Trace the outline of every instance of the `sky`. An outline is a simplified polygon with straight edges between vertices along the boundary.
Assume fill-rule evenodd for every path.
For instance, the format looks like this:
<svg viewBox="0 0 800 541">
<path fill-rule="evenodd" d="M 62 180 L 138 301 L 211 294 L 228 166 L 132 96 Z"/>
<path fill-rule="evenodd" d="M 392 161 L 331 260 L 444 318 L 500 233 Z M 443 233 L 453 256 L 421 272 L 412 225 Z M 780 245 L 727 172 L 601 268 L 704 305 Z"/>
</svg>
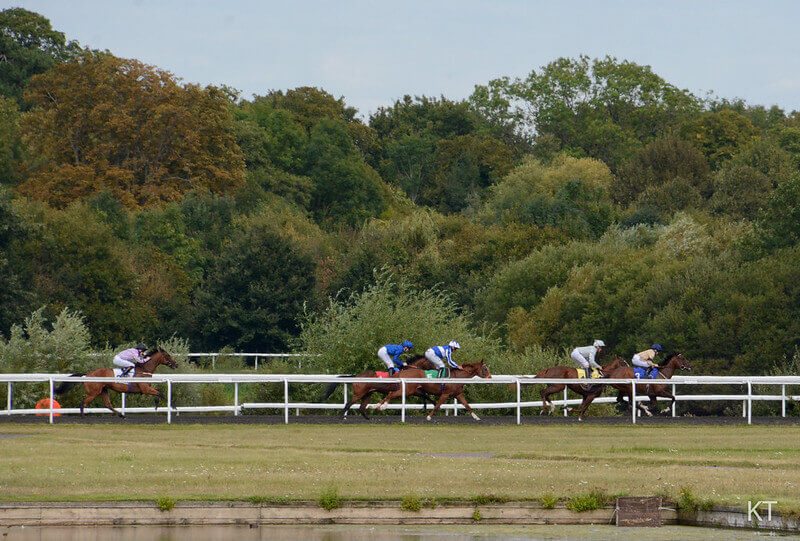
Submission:
<svg viewBox="0 0 800 541">
<path fill-rule="evenodd" d="M 608 55 L 649 66 L 668 82 L 703 96 L 709 91 L 720 97 L 745 99 L 751 105 L 777 105 L 787 111 L 800 110 L 800 39 L 796 30 L 800 15 L 800 1 L 759 0 L 743 1 L 647 1 L 396 0 L 392 1 L 141 0 L 13 0 L 9 6 L 22 7 L 46 16 L 55 28 L 85 46 L 142 61 L 170 71 L 185 82 L 228 85 L 240 90 L 244 99 L 273 90 L 309 86 L 320 87 L 358 109 L 363 116 L 406 95 L 445 96 L 456 101 L 470 96 L 475 86 L 501 76 L 522 77 L 556 59 L 584 54 L 594 58 Z"/>
</svg>

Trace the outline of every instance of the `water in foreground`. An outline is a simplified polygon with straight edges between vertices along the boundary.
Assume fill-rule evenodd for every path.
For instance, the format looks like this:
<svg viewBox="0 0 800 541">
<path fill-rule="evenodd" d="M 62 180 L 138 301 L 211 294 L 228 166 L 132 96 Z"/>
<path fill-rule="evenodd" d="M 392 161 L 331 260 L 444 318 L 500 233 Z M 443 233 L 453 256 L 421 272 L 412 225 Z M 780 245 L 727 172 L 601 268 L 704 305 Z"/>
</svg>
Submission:
<svg viewBox="0 0 800 541">
<path fill-rule="evenodd" d="M 777 537 L 784 539 L 800 539 L 800 536 L 781 535 L 762 531 L 743 531 L 677 526 L 666 526 L 659 528 L 623 528 L 597 525 L 583 526 L 566 525 L 562 526 L 545 525 L 525 526 L 495 525 L 398 526 L 333 525 L 321 526 L 255 526 L 247 526 L 99 527 L 0 527 L 0 534 L 3 540 L 30 541 L 98 541 L 108 539 L 120 541 L 143 541 L 147 540 L 170 541 L 223 541 L 231 539 L 246 541 L 306 540 L 313 541 L 439 541 L 538 540 L 667 540 L 680 539 L 686 541 L 712 539 L 747 540 Z"/>
</svg>

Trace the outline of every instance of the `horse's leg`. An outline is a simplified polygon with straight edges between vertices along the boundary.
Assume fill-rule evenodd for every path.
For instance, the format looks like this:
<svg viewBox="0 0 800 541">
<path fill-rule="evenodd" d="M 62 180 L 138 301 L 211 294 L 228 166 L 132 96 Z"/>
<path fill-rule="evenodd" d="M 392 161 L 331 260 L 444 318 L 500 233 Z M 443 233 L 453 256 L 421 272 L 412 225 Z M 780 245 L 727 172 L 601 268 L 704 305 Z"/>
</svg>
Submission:
<svg viewBox="0 0 800 541">
<path fill-rule="evenodd" d="M 551 415 L 555 412 L 555 406 L 549 398 L 553 394 L 557 393 L 561 391 L 566 387 L 562 384 L 551 384 L 541 390 L 542 403 L 542 410 L 540 411 L 540 415 L 547 413 Z M 546 408 L 549 406 L 549 413 Z"/>
<path fill-rule="evenodd" d="M 466 400 L 462 391 L 456 398 L 465 408 L 470 414 L 474 420 L 479 421 L 481 420 L 479 416 L 475 414 L 471 407 Z"/>
<path fill-rule="evenodd" d="M 84 385 L 87 396 L 81 404 L 80 409 L 80 413 L 83 417 L 85 407 L 87 407 L 92 401 L 96 399 L 99 395 L 103 388 L 102 384 L 92 383 L 85 383 Z"/>
<path fill-rule="evenodd" d="M 641 402 L 637 402 L 636 406 L 639 410 L 645 412 L 648 417 L 652 417 L 652 413 L 646 405 Z M 639 396 L 646 394 L 646 389 L 641 391 L 638 388 L 636 391 Z M 633 403 L 632 391 L 629 396 L 629 400 Z M 642 387 L 641 385 L 637 387 Z"/>
<path fill-rule="evenodd" d="M 102 392 L 100 393 L 104 402 L 105 406 L 120 417 L 124 418 L 124 414 L 123 414 L 114 408 L 111 403 L 109 394 L 107 388 L 103 388 Z"/>
<path fill-rule="evenodd" d="M 395 398 L 401 397 L 403 393 L 401 389 L 395 389 L 397 390 L 390 391 L 382 401 L 377 404 L 376 408 L 380 411 L 384 411 L 389 401 Z M 408 388 L 407 393 L 408 395 Z"/>
<path fill-rule="evenodd" d="M 369 416 L 367 415 L 367 411 L 369 404 L 370 399 L 375 390 L 368 390 L 363 396 L 359 397 L 360 403 L 359 413 L 361 414 L 364 419 L 369 420 Z"/>
<path fill-rule="evenodd" d="M 658 397 L 670 398 L 670 402 L 668 406 L 658 413 L 664 414 L 668 414 L 671 410 L 672 406 L 676 400 L 674 395 L 668 391 L 666 386 L 662 386 L 655 395 L 651 396 L 651 400 L 655 406 L 657 398 Z"/>
<path fill-rule="evenodd" d="M 432 410 L 426 417 L 427 420 L 430 421 L 435 413 L 441 406 L 444 402 L 450 396 L 445 393 L 442 393 L 434 406 Z"/>
<path fill-rule="evenodd" d="M 602 387 L 599 391 L 595 391 L 589 392 L 583 395 L 583 400 L 579 411 L 578 418 L 579 422 L 583 420 L 583 416 L 585 412 L 596 397 L 602 394 Z"/>
</svg>

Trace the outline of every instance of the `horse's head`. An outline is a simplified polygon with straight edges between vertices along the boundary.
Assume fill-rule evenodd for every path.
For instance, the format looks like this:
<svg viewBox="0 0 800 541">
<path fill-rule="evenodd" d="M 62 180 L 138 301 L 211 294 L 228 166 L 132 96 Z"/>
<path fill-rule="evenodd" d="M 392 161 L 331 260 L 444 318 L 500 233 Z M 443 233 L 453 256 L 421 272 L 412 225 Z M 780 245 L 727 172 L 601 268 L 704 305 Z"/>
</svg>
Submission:
<svg viewBox="0 0 800 541">
<path fill-rule="evenodd" d="M 462 368 L 472 376 L 477 376 L 483 378 L 491 378 L 491 373 L 484 361 L 484 360 L 478 361 L 480 362 L 472 363 L 462 364 Z"/>
<path fill-rule="evenodd" d="M 677 353 L 672 355 L 672 360 L 676 365 L 677 368 L 686 371 L 691 371 L 691 366 L 689 362 L 684 357 L 681 353 Z"/>
<path fill-rule="evenodd" d="M 163 365 L 167 366 L 172 369 L 177 369 L 178 363 L 174 359 L 168 352 L 163 349 L 159 347 L 155 351 L 150 357 L 153 360 L 159 365 Z"/>
</svg>

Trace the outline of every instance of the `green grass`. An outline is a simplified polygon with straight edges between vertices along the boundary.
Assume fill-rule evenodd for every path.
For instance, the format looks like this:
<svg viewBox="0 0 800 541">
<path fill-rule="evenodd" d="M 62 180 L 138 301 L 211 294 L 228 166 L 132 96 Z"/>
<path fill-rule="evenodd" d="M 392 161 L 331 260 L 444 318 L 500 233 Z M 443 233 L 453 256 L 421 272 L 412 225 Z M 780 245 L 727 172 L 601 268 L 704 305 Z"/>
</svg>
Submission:
<svg viewBox="0 0 800 541">
<path fill-rule="evenodd" d="M 412 493 L 420 502 L 458 500 L 476 503 L 513 500 L 543 501 L 555 497 L 567 501 L 596 487 L 606 494 L 661 495 L 678 501 L 682 487 L 690 487 L 696 501 L 745 506 L 748 500 L 778 500 L 779 506 L 800 507 L 800 478 L 796 472 L 800 456 L 800 431 L 794 427 L 744 426 L 564 426 L 308 425 L 266 426 L 232 425 L 209 426 L 41 425 L 2 423 L 0 433 L 21 436 L 0 439 L 0 501 L 54 501 L 157 500 L 167 493 L 176 500 L 234 500 L 285 501 L 302 500 L 319 501 L 324 487 L 336 487 L 335 500 L 367 499 L 400 500 Z M 492 457 L 422 456 L 433 451 L 440 453 L 491 453 Z"/>
</svg>

